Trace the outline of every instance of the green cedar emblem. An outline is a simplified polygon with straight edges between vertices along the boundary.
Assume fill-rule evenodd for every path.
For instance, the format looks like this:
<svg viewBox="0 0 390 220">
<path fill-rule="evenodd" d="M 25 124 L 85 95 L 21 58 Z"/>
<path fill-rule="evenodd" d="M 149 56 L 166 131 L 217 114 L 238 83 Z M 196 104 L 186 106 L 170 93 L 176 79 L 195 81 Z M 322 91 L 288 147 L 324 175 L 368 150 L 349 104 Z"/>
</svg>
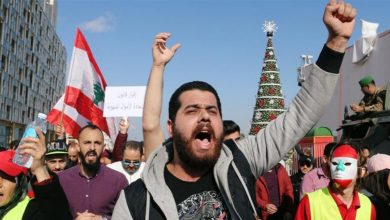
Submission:
<svg viewBox="0 0 390 220">
<path fill-rule="evenodd" d="M 95 105 L 98 105 L 98 103 L 104 100 L 105 93 L 104 92 L 102 89 L 100 84 L 99 83 L 95 83 L 94 86 L 94 97 L 95 95 L 94 101 L 93 101 Z"/>
</svg>

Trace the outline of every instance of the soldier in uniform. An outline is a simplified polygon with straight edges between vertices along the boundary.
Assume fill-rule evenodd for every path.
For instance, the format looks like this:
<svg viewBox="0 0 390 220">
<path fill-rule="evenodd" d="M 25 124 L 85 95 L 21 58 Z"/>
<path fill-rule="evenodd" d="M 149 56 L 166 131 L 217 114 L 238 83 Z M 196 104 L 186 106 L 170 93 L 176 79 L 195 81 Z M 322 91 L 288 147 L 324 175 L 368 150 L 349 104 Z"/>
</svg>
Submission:
<svg viewBox="0 0 390 220">
<path fill-rule="evenodd" d="M 370 113 L 384 110 L 384 95 L 385 91 L 384 88 L 380 87 L 376 87 L 375 82 L 372 76 L 368 75 L 362 78 L 359 82 L 359 84 L 364 95 L 362 99 L 359 104 L 353 104 L 349 107 L 357 114 Z"/>
</svg>

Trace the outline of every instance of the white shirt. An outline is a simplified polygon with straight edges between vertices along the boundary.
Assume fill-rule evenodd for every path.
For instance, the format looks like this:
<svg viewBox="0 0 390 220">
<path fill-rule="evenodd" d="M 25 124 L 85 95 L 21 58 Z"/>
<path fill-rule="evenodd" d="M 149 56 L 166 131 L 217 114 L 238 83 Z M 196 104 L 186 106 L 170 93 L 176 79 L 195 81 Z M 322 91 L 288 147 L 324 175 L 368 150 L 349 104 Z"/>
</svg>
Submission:
<svg viewBox="0 0 390 220">
<path fill-rule="evenodd" d="M 145 165 L 144 161 L 143 163 L 142 161 L 141 164 L 139 168 L 135 173 L 131 175 L 123 168 L 122 163 L 121 161 L 118 161 L 111 164 L 109 164 L 106 166 L 121 173 L 127 178 L 129 184 L 130 184 L 135 181 L 141 177 L 141 174 Z"/>
</svg>

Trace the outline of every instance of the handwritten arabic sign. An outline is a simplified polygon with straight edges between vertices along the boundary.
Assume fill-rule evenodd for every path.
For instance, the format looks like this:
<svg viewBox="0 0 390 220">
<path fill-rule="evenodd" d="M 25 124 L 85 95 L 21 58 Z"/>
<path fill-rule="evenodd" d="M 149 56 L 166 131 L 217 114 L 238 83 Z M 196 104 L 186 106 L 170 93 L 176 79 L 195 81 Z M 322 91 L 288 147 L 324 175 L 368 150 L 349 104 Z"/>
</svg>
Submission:
<svg viewBox="0 0 390 220">
<path fill-rule="evenodd" d="M 103 117 L 120 117 L 125 116 L 140 117 L 142 116 L 144 100 L 146 86 L 130 86 L 126 87 L 106 87 L 105 95 L 104 108 Z"/>
</svg>

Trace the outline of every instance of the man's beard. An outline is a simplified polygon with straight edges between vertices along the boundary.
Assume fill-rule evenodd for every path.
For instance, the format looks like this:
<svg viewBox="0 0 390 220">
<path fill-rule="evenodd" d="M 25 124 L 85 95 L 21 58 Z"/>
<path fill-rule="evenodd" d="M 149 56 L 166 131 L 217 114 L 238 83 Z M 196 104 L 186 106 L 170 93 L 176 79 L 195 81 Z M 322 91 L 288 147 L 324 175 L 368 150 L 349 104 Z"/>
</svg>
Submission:
<svg viewBox="0 0 390 220">
<path fill-rule="evenodd" d="M 129 171 L 128 167 L 124 166 L 122 161 L 122 166 L 125 171 L 130 175 L 132 175 L 138 171 L 140 167 L 141 166 L 135 166 L 134 164 L 134 169 L 130 170 Z"/>
<path fill-rule="evenodd" d="M 202 156 L 197 155 L 191 147 L 190 140 L 184 138 L 178 130 L 177 131 L 174 125 L 173 140 L 173 142 L 176 150 L 181 161 L 190 169 L 195 171 L 199 171 L 206 170 L 214 166 L 218 159 L 219 158 L 222 146 L 222 134 L 217 138 L 214 149 L 211 150 L 214 151 L 206 155 Z M 198 127 L 193 133 L 192 138 L 195 138 L 196 134 L 201 131 Z M 213 134 L 213 129 L 209 131 Z"/>
<path fill-rule="evenodd" d="M 85 171 L 93 176 L 97 173 L 100 167 L 100 155 L 97 155 L 97 152 L 94 150 L 93 150 L 86 152 L 85 155 L 80 152 L 79 151 L 79 155 L 81 162 L 81 163 Z M 90 153 L 95 153 L 96 155 L 96 161 L 93 163 L 87 163 L 86 159 L 84 158 L 87 156 L 84 156 L 89 154 Z"/>
</svg>

